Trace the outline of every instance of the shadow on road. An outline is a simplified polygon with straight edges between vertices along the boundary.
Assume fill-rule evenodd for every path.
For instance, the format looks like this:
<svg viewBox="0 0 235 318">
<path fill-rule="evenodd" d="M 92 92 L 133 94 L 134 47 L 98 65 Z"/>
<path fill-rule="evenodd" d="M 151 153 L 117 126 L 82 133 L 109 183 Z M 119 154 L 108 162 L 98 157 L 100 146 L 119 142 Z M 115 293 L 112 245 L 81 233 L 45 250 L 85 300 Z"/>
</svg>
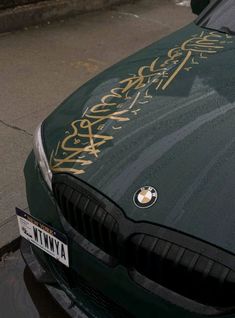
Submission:
<svg viewBox="0 0 235 318">
<path fill-rule="evenodd" d="M 8 255 L 0 263 L 0 282 L 1 280 L 0 288 L 1 310 L 1 317 L 8 318 L 14 317 L 21 318 L 29 317 L 32 318 L 66 318 L 68 317 L 60 307 L 53 299 L 43 285 L 37 282 L 29 269 L 25 265 L 22 259 L 19 251 Z"/>
</svg>

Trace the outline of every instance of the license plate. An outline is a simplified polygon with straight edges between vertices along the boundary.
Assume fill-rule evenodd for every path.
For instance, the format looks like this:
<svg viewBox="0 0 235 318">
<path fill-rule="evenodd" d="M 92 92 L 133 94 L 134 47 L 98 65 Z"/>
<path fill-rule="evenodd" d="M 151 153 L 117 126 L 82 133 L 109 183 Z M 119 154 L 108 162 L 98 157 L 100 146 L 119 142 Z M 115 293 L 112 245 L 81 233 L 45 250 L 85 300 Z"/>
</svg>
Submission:
<svg viewBox="0 0 235 318">
<path fill-rule="evenodd" d="M 16 207 L 16 212 L 17 216 L 20 235 L 27 240 L 60 262 L 69 267 L 68 245 L 68 241 L 66 236 L 60 232 L 44 223 L 33 217 L 27 213 L 17 208 Z"/>
</svg>

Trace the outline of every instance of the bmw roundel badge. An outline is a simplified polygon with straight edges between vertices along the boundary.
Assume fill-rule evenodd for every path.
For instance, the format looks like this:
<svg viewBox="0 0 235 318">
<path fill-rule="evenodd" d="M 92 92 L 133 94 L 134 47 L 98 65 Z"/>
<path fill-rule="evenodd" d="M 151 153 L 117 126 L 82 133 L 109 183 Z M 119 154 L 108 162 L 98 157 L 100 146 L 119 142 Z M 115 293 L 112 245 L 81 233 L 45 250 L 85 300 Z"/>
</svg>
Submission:
<svg viewBox="0 0 235 318">
<path fill-rule="evenodd" d="M 133 198 L 134 204 L 139 208 L 148 208 L 155 204 L 158 198 L 158 194 L 156 189 L 150 186 L 145 186 L 136 191 Z"/>
</svg>

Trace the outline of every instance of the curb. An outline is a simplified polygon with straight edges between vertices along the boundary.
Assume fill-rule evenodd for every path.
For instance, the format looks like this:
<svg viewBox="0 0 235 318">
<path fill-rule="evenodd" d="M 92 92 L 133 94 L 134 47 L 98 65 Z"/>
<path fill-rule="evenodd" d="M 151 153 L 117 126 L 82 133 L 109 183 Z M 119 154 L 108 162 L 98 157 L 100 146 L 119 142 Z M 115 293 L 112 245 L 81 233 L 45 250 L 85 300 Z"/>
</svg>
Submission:
<svg viewBox="0 0 235 318">
<path fill-rule="evenodd" d="M 12 244 L 15 245 L 15 243 L 13 242 L 17 241 L 17 240 L 19 236 L 18 224 L 17 220 L 16 215 L 13 214 L 13 215 L 9 217 L 2 222 L 0 224 L 0 260 L 2 256 L 8 252 L 12 251 L 12 247 L 11 249 Z"/>
<path fill-rule="evenodd" d="M 0 33 L 12 31 L 26 27 L 31 25 L 40 24 L 44 22 L 51 21 L 70 16 L 74 16 L 79 14 L 86 13 L 91 11 L 100 10 L 109 7 L 113 5 L 117 5 L 133 1 L 134 0 L 51 0 L 47 1 L 43 1 L 26 5 L 16 6 L 15 8 L 0 10 Z"/>
<path fill-rule="evenodd" d="M 0 260 L 1 262 L 4 256 L 5 255 L 11 252 L 14 252 L 19 249 L 20 245 L 20 237 L 18 237 L 15 239 L 10 243 L 9 243 L 3 247 L 1 248 L 0 249 Z"/>
</svg>

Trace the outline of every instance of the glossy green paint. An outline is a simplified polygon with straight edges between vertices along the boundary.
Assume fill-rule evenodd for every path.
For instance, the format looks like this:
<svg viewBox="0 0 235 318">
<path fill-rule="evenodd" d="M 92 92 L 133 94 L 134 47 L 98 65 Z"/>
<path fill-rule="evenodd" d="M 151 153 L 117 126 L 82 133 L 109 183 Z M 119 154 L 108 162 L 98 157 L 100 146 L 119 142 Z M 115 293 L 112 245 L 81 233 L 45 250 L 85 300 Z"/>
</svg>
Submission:
<svg viewBox="0 0 235 318">
<path fill-rule="evenodd" d="M 97 189 L 118 204 L 131 219 L 138 221 L 146 221 L 163 225 L 191 235 L 204 240 L 235 253 L 235 233 L 234 229 L 235 217 L 234 209 L 235 203 L 235 137 L 234 133 L 235 119 L 235 64 L 234 53 L 235 45 L 234 38 L 228 40 L 224 34 L 224 48 L 216 49 L 217 53 L 199 59 L 199 64 L 193 65 L 191 69 L 180 72 L 166 90 L 153 90 L 151 101 L 140 106 L 141 110 L 128 121 L 116 124 L 111 120 L 106 121 L 105 134 L 115 138 L 102 146 L 97 157 L 93 156 L 91 165 L 84 166 L 85 173 L 76 176 Z M 108 94 L 112 88 L 117 87 L 118 82 L 137 72 L 142 65 L 150 65 L 158 56 L 164 62 L 169 50 L 177 46 L 196 34 L 200 34 L 203 30 L 194 24 L 190 25 L 115 65 L 80 88 L 49 116 L 44 123 L 44 141 L 48 159 L 60 140 L 66 137 L 66 133 L 71 133 L 71 122 L 80 119 L 87 107 L 99 103 L 102 97 Z M 133 195 L 141 186 L 150 185 L 157 189 L 159 197 L 155 205 L 147 209 L 138 209 L 133 202 Z M 115 131 L 111 127 L 115 124 L 123 128 Z M 207 35 L 209 30 L 204 30 Z"/>
<path fill-rule="evenodd" d="M 97 288 L 98 290 L 131 313 L 135 318 L 173 318 L 198 318 L 203 317 L 196 314 L 186 311 L 182 308 L 179 308 L 172 304 L 168 303 L 139 286 L 130 279 L 127 270 L 123 266 L 110 267 L 104 264 L 95 257 L 81 248 L 70 238 L 69 241 L 69 247 L 70 267 L 88 281 L 93 288 Z M 25 168 L 26 187 L 29 206 L 30 211 L 33 216 L 52 226 L 60 231 L 65 232 L 60 222 L 56 208 L 56 204 L 39 171 L 33 153 L 31 153 L 26 163 Z M 92 302 L 77 289 L 70 289 L 65 286 L 60 272 L 57 274 L 53 273 L 60 286 L 77 304 L 89 317 L 104 318 L 110 317 Z M 51 269 L 50 257 L 46 256 L 42 251 L 34 246 L 34 253 L 40 261 L 44 268 Z"/>
</svg>

